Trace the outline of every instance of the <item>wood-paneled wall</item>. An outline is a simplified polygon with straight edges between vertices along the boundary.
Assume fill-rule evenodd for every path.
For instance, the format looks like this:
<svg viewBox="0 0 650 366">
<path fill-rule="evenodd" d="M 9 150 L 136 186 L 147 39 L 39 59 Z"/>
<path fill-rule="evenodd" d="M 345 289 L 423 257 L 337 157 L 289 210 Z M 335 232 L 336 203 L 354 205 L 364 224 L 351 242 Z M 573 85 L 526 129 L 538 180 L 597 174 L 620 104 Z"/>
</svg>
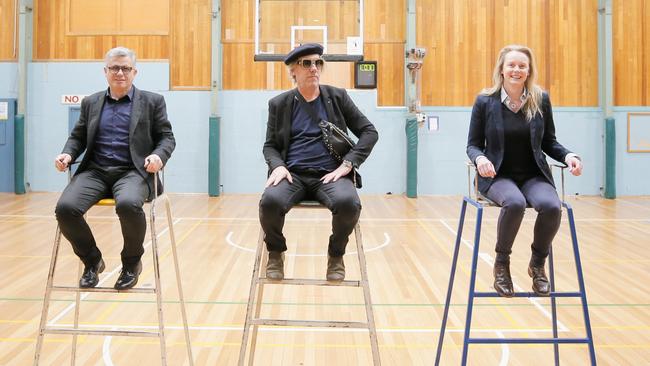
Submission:
<svg viewBox="0 0 650 366">
<path fill-rule="evenodd" d="M 554 106 L 598 106 L 598 0 L 417 0 L 417 45 L 428 49 L 423 69 L 422 105 L 469 106 L 482 88 L 490 86 L 492 70 L 499 48 L 514 43 L 529 45 L 536 53 L 539 71 L 539 84 L 550 92 Z M 211 41 L 210 36 L 211 0 L 170 0 L 170 35 L 131 35 L 75 36 L 66 35 L 65 0 L 34 0 L 34 59 L 38 61 L 51 60 L 101 60 L 106 50 L 119 44 L 136 50 L 140 60 L 170 60 L 171 89 L 208 89 L 210 85 Z M 613 0 L 614 86 L 614 105 L 650 106 L 650 3 L 645 0 Z M 293 87 L 282 62 L 253 62 L 254 0 L 222 0 L 223 89 L 287 89 Z M 406 0 L 366 0 L 364 10 L 364 53 L 366 60 L 378 60 L 378 105 L 404 105 L 404 53 L 406 18 Z M 0 60 L 15 60 L 13 46 L 15 10 L 13 0 L 0 0 Z M 329 63 L 322 81 L 343 87 L 352 87 L 353 65 Z M 342 29 L 355 21 L 341 23 Z"/>
<path fill-rule="evenodd" d="M 208 89 L 210 85 L 210 24 L 211 0 L 171 0 L 171 35 L 110 35 L 76 36 L 66 35 L 66 0 L 34 0 L 34 39 L 33 58 L 38 61 L 53 60 L 102 60 L 107 50 L 118 45 L 127 47 L 136 51 L 139 60 L 159 60 L 170 59 L 170 88 L 175 89 Z"/>
<path fill-rule="evenodd" d="M 13 61 L 17 59 L 18 45 L 18 30 L 16 27 L 16 15 L 15 0 L 0 0 L 0 61 Z"/>
<path fill-rule="evenodd" d="M 471 106 L 476 95 L 482 88 L 491 86 L 493 67 L 500 49 L 507 44 L 523 44 L 532 48 L 536 55 L 539 74 L 538 83 L 550 93 L 554 105 L 575 106 L 598 106 L 598 53 L 597 10 L 598 0 L 542 0 L 536 1 L 514 0 L 419 0 L 417 4 L 417 43 L 428 49 L 423 68 L 422 105 Z"/>
<path fill-rule="evenodd" d="M 614 0 L 612 5 L 613 19 L 614 87 L 614 104 L 624 106 L 650 106 L 650 35 L 647 34 L 650 30 L 650 3 L 646 0 Z"/>
<path fill-rule="evenodd" d="M 209 90 L 211 78 L 211 13 L 212 5 L 210 0 L 172 0 L 171 5 L 172 22 L 170 60 L 170 79 L 172 83 L 172 89 L 179 90 Z"/>
</svg>

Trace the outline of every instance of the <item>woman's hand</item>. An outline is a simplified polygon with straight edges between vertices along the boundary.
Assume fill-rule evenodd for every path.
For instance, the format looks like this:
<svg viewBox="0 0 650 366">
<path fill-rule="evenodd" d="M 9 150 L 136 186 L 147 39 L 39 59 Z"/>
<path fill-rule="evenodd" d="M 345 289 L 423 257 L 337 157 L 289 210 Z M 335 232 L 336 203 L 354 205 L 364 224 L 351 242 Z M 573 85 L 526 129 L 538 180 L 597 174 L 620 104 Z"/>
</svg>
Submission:
<svg viewBox="0 0 650 366">
<path fill-rule="evenodd" d="M 479 156 L 476 160 L 476 167 L 478 172 L 482 177 L 489 178 L 493 178 L 496 176 L 496 172 L 494 167 L 490 160 L 487 157 L 483 156 Z"/>
</svg>

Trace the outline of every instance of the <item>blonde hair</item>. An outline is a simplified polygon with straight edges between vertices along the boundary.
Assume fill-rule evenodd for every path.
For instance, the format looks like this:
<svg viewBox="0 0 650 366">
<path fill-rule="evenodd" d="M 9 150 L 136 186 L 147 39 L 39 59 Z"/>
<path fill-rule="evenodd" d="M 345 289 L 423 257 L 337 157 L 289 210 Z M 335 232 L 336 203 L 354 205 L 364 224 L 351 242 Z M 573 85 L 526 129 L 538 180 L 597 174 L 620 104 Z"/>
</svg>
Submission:
<svg viewBox="0 0 650 366">
<path fill-rule="evenodd" d="M 525 46 L 519 45 L 508 45 L 500 50 L 493 72 L 493 86 L 482 90 L 479 94 L 486 95 L 492 95 L 500 92 L 503 86 L 504 78 L 502 73 L 506 55 L 510 52 L 514 51 L 523 53 L 528 57 L 529 63 L 529 71 L 528 76 L 525 82 L 525 87 L 527 91 L 526 99 L 522 109 L 528 122 L 532 120 L 537 113 L 542 114 L 541 106 L 542 102 L 543 90 L 536 84 L 537 72 L 537 66 L 534 55 L 531 49 Z"/>
</svg>

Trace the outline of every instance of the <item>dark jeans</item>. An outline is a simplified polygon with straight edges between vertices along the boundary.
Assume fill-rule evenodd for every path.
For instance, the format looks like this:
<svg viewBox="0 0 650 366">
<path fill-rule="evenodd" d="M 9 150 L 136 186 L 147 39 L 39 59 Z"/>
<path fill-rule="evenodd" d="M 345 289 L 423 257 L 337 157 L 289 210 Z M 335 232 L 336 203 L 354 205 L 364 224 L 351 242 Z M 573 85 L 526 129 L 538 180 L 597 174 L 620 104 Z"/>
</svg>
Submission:
<svg viewBox="0 0 650 366">
<path fill-rule="evenodd" d="M 286 240 L 282 232 L 286 213 L 296 204 L 305 199 L 314 199 L 325 205 L 332 213 L 332 233 L 329 239 L 328 255 L 337 257 L 344 255 L 349 236 L 352 232 L 359 218 L 361 209 L 361 202 L 351 179 L 347 176 L 341 178 L 334 182 L 325 184 L 319 179 L 325 174 L 321 173 L 298 173 L 292 172 L 293 183 L 291 185 L 285 178 L 276 186 L 270 186 L 266 188 L 261 198 L 259 208 L 260 222 L 265 235 L 265 242 L 269 251 L 287 251 Z"/>
<path fill-rule="evenodd" d="M 533 242 L 531 246 L 532 252 L 531 263 L 538 266 L 543 265 L 548 254 L 553 239 L 558 231 L 561 220 L 561 204 L 555 189 L 546 179 L 540 176 L 518 181 L 504 177 L 496 177 L 485 196 L 502 207 L 498 221 L 496 251 L 497 255 L 496 262 L 508 263 L 515 237 L 520 227 L 527 204 L 538 212 L 535 224 Z"/>
<path fill-rule="evenodd" d="M 96 203 L 101 199 L 112 196 L 116 203 L 115 209 L 120 221 L 124 241 L 124 245 L 121 254 L 122 264 L 126 267 L 136 265 L 144 252 L 143 243 L 146 231 L 146 219 L 142 207 L 149 193 L 149 189 L 144 178 L 133 168 L 123 167 L 105 168 L 92 165 L 88 169 L 76 175 L 65 189 L 58 201 L 55 211 L 57 220 L 62 233 L 71 244 L 76 255 L 87 265 L 95 264 L 101 257 L 101 253 L 96 244 L 95 239 L 83 215 Z"/>
</svg>

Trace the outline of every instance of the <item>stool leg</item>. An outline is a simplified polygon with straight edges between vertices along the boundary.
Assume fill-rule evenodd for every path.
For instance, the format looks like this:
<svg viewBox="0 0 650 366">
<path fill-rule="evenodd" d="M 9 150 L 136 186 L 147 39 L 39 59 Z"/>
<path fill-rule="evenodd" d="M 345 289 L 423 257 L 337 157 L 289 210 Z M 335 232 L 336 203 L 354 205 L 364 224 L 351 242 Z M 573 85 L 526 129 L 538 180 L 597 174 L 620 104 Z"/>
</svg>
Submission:
<svg viewBox="0 0 650 366">
<path fill-rule="evenodd" d="M 373 364 L 377 366 L 381 364 L 375 322 L 370 293 L 365 254 L 363 249 L 362 236 L 358 221 L 354 229 L 355 235 L 355 239 L 357 246 L 357 251 L 361 276 L 367 320 L 369 328 L 369 336 L 372 350 Z"/>
<path fill-rule="evenodd" d="M 588 304 L 587 300 L 582 268 L 579 251 L 577 236 L 573 212 L 571 206 L 565 202 L 562 203 L 567 210 L 572 242 L 578 280 L 579 288 L 581 296 L 583 314 L 584 318 L 586 334 L 588 341 L 588 345 L 590 357 L 591 365 L 596 365 L 596 359 L 592 333 L 588 308 Z"/>
<path fill-rule="evenodd" d="M 57 225 L 48 274 L 42 309 L 41 318 L 39 326 L 39 333 L 37 339 L 33 364 L 34 366 L 38 365 L 42 348 L 46 323 L 48 314 L 53 283 L 53 278 L 57 262 L 61 239 L 62 234 L 58 225 Z"/>
<path fill-rule="evenodd" d="M 257 281 L 257 292 L 255 306 L 255 311 L 252 319 L 259 319 L 262 305 L 264 289 L 264 283 Z M 253 364 L 256 347 L 257 338 L 259 329 L 259 325 L 255 324 L 252 330 L 250 355 L 248 365 L 252 366 Z M 268 260 L 268 252 L 263 242 L 263 233 L 261 237 L 262 241 L 262 245 L 261 249 L 263 253 L 261 260 L 260 267 L 257 278 L 262 278 L 261 272 L 261 268 L 266 268 Z"/>
<path fill-rule="evenodd" d="M 188 358 L 190 366 L 193 366 L 193 359 L 187 316 L 185 303 L 180 274 L 176 244 L 171 207 L 170 199 L 165 195 L 164 199 L 165 201 L 166 214 L 168 223 L 168 230 L 170 234 L 172 253 L 176 277 L 177 287 L 179 298 L 183 323 Z"/>
<path fill-rule="evenodd" d="M 256 286 L 259 282 L 260 263 L 262 259 L 263 243 L 264 234 L 262 229 L 260 229 L 259 233 L 257 246 L 250 286 L 244 327 L 240 349 L 238 364 L 239 366 L 243 366 L 246 356 L 246 349 L 248 344 L 248 340 L 251 320 L 252 320 L 252 310 L 255 299 L 255 292 Z M 252 349 L 249 359 L 252 364 L 255 340 L 253 340 Z M 259 316 L 259 306 L 258 306 L 255 313 Z M 261 298 L 257 300 L 261 304 Z M 255 337 L 257 329 L 255 325 Z"/>
<path fill-rule="evenodd" d="M 151 202 L 150 209 L 150 218 L 151 236 L 152 246 L 151 244 L 153 258 L 154 274 L 156 298 L 158 317 L 160 342 L 161 356 L 161 365 L 167 365 L 166 354 L 166 344 L 164 330 L 164 326 L 162 306 L 162 292 L 160 280 L 159 258 L 158 254 L 157 239 L 155 225 L 155 199 Z"/>
<path fill-rule="evenodd" d="M 475 290 L 475 286 L 477 271 L 477 265 L 479 250 L 481 227 L 483 208 L 478 206 L 477 211 L 477 220 L 476 224 L 474 245 L 472 258 L 471 273 L 466 320 L 464 336 L 462 360 L 461 364 L 464 366 L 467 362 L 469 344 L 468 342 L 470 335 L 473 305 Z"/>
<path fill-rule="evenodd" d="M 553 296 L 551 296 L 551 306 L 552 324 L 553 338 L 558 338 L 557 315 L 557 307 L 556 298 Z M 554 268 L 553 253 L 552 244 L 549 250 L 549 255 L 548 259 L 549 263 L 549 278 L 551 293 L 555 293 L 555 285 Z M 554 350 L 554 355 L 555 365 L 559 366 L 559 346 L 558 342 L 553 344 Z"/>
<path fill-rule="evenodd" d="M 435 363 L 436 366 L 440 365 L 440 361 L 448 315 L 451 299 L 459 251 L 467 206 L 467 203 L 464 199 L 461 206 L 461 210 L 458 227 L 451 268 L 450 272 L 450 276 L 446 298 L 439 337 Z"/>
<path fill-rule="evenodd" d="M 80 302 L 81 292 L 77 291 L 75 295 L 75 307 L 74 318 L 73 329 L 78 330 L 79 328 L 79 322 Z M 72 338 L 71 361 L 71 365 L 75 366 L 76 362 L 76 352 L 78 337 L 78 333 L 74 333 Z M 80 278 L 82 273 L 82 263 L 83 262 L 79 261 L 78 266 L 78 278 Z"/>
</svg>

